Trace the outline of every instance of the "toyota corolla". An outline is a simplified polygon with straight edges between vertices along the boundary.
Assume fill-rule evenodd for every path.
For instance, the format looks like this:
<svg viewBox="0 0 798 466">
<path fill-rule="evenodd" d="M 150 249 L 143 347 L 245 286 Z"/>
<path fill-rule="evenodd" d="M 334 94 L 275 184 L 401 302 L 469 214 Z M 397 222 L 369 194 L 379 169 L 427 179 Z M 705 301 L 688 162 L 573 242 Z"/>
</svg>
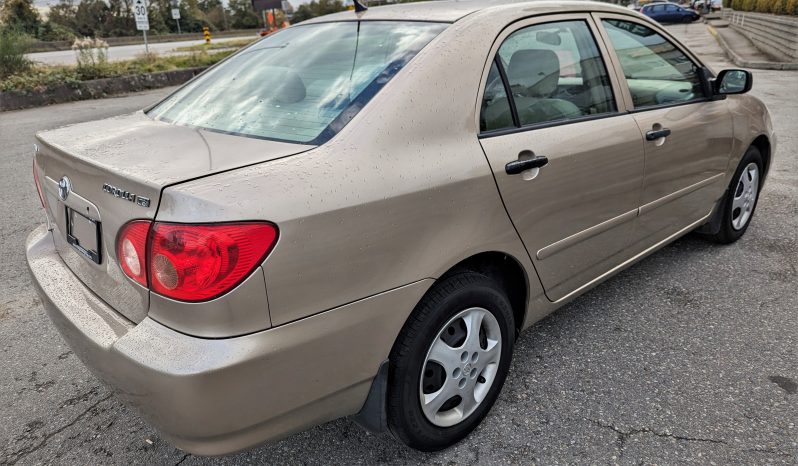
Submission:
<svg viewBox="0 0 798 466">
<path fill-rule="evenodd" d="M 32 167 L 47 221 L 26 240 L 29 267 L 49 316 L 78 356 L 176 446 L 198 454 L 222 454 L 247 448 L 343 416 L 352 416 L 370 430 L 388 432 L 411 447 L 429 451 L 444 448 L 466 437 L 488 413 L 503 387 L 518 333 L 598 283 L 693 230 L 719 243 L 733 243 L 749 227 L 776 145 L 767 108 L 750 94 L 752 75 L 745 70 L 713 70 L 654 22 L 630 10 L 601 3 L 573 2 L 439 1 L 344 12 L 311 20 L 270 35 L 221 62 L 150 108 L 137 113 L 40 132 Z"/>
</svg>

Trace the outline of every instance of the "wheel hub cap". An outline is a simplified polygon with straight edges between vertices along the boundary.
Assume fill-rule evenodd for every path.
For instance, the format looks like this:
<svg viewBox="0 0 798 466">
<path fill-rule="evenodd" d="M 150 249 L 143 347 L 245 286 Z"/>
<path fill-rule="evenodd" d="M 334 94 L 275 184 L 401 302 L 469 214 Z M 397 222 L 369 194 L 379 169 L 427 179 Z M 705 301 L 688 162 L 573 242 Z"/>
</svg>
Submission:
<svg viewBox="0 0 798 466">
<path fill-rule="evenodd" d="M 731 215 L 732 223 L 732 227 L 736 230 L 740 230 L 746 226 L 750 219 L 757 199 L 759 183 L 759 169 L 756 163 L 753 162 L 748 164 L 739 177 L 735 190 L 732 202 L 732 211 Z"/>
<path fill-rule="evenodd" d="M 436 426 L 447 427 L 458 424 L 472 414 L 487 396 L 497 374 L 501 355 L 501 331 L 497 320 L 491 313 L 482 308 L 470 308 L 459 313 L 449 320 L 438 333 L 427 353 L 422 369 L 419 391 L 421 407 L 426 418 Z"/>
</svg>

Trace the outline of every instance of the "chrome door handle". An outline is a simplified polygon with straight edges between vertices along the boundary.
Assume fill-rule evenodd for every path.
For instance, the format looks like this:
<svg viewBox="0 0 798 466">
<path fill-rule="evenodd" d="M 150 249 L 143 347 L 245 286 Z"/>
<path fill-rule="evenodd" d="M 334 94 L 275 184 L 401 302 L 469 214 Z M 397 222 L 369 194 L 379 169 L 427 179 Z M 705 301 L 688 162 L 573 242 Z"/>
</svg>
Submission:
<svg viewBox="0 0 798 466">
<path fill-rule="evenodd" d="M 540 168 L 548 164 L 548 158 L 544 156 L 536 156 L 530 159 L 512 161 L 506 164 L 505 169 L 506 173 L 510 175 L 515 175 L 534 168 Z"/>
<path fill-rule="evenodd" d="M 665 128 L 658 130 L 651 130 L 646 133 L 646 141 L 654 141 L 663 137 L 670 136 L 671 130 L 667 128 Z"/>
</svg>

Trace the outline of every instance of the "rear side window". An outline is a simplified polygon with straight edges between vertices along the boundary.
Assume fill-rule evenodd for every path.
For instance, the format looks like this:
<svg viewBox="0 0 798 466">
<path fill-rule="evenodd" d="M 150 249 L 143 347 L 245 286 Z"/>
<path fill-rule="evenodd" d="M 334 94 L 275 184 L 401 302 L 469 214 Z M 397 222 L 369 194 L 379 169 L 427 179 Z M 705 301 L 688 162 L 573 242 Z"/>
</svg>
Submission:
<svg viewBox="0 0 798 466">
<path fill-rule="evenodd" d="M 293 27 L 269 36 L 228 59 L 160 103 L 149 112 L 150 117 L 175 124 L 190 126 L 227 133 L 297 143 L 320 144 L 330 139 L 419 51 L 447 26 L 439 23 L 374 21 L 326 23 Z"/>
<path fill-rule="evenodd" d="M 603 23 L 619 59 L 636 108 L 685 102 L 705 97 L 698 66 L 694 63 L 680 50 L 662 36 L 644 25 L 632 22 L 606 18 Z"/>
<path fill-rule="evenodd" d="M 501 76 L 497 66 L 496 61 L 494 61 L 489 72 L 486 88 L 483 97 L 480 124 L 481 131 L 488 131 L 509 128 L 514 126 L 513 118 L 508 96 Z"/>
<path fill-rule="evenodd" d="M 518 119 L 517 123 L 522 126 L 573 119 L 593 115 L 614 112 L 616 108 L 608 74 L 595 41 L 586 22 L 582 21 L 564 21 L 531 26 L 519 30 L 510 35 L 500 47 L 498 57 L 507 79 Z M 494 112 L 489 112 L 484 119 L 488 121 Z"/>
</svg>

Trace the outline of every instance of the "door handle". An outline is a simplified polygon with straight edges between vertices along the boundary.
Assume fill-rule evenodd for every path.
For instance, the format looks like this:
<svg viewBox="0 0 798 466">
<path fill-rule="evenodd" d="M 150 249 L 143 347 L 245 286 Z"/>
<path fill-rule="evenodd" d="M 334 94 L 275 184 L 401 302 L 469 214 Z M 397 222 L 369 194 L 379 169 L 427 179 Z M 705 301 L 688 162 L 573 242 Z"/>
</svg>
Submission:
<svg viewBox="0 0 798 466">
<path fill-rule="evenodd" d="M 646 133 L 646 141 L 654 141 L 663 137 L 670 136 L 671 130 L 667 128 L 656 130 L 651 130 Z"/>
<path fill-rule="evenodd" d="M 548 164 L 548 158 L 544 156 L 535 156 L 534 158 L 513 161 L 506 164 L 505 169 L 506 173 L 510 175 L 515 175 L 531 169 L 543 167 Z"/>
</svg>

